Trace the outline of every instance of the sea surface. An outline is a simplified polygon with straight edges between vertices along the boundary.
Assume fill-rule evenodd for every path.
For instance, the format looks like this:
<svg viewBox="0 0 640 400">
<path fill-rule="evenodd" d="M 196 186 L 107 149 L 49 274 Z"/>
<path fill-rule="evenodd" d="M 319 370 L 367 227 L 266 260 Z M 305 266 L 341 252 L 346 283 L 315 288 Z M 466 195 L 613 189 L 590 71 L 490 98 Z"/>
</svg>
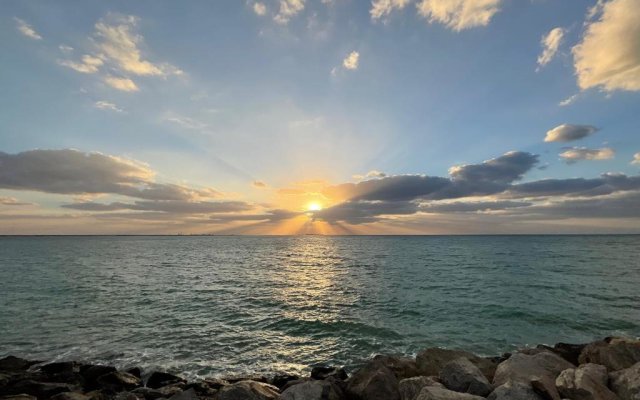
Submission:
<svg viewBox="0 0 640 400">
<path fill-rule="evenodd" d="M 489 356 L 537 343 L 582 342 L 610 335 L 640 336 L 640 236 L 495 236 L 341 237 L 311 236 L 277 237 L 200 237 L 178 236 L 174 237 L 0 237 L 0 356 L 12 354 L 46 360 L 67 359 L 106 362 L 123 367 L 136 365 L 179 371 L 193 378 L 260 372 L 301 372 L 313 364 L 328 363 L 353 367 L 376 353 L 414 354 L 427 346 L 461 348 Z"/>
</svg>

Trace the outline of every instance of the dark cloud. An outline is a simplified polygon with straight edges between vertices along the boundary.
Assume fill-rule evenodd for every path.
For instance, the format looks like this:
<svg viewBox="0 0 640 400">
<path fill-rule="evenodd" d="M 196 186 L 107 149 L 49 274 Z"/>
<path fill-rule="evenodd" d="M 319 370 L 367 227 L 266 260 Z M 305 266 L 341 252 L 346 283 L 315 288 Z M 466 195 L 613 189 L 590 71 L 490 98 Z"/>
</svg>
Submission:
<svg viewBox="0 0 640 400">
<path fill-rule="evenodd" d="M 406 215 L 415 214 L 418 210 L 418 205 L 413 202 L 403 201 L 372 201 L 358 200 L 356 201 L 348 201 L 329 208 L 318 211 L 314 213 L 314 218 L 330 222 L 343 221 L 352 224 L 357 224 L 373 222 L 377 220 L 382 216 L 391 215 Z"/>
<path fill-rule="evenodd" d="M 527 207 L 533 204 L 530 202 L 503 200 L 501 201 L 478 201 L 472 202 L 460 201 L 448 203 L 431 203 L 423 205 L 420 209 L 420 211 L 431 213 L 457 213 L 472 212 L 485 211 L 502 210 L 514 208 Z"/>
<path fill-rule="evenodd" d="M 623 191 L 640 190 L 640 176 L 628 176 L 624 174 L 618 174 L 611 173 L 604 174 L 597 178 L 592 178 L 548 179 L 519 184 L 509 187 L 507 194 L 511 197 L 521 197 L 564 196 L 595 196 L 613 193 L 619 191 Z"/>
<path fill-rule="evenodd" d="M 527 152 L 511 151 L 497 158 L 491 159 L 479 164 L 474 164 L 455 166 L 449 170 L 451 177 L 454 181 L 462 181 L 478 183 L 508 184 L 521 179 L 525 173 L 532 169 L 538 162 L 538 156 Z"/>
<path fill-rule="evenodd" d="M 347 183 L 326 188 L 323 193 L 329 197 L 345 198 L 353 200 L 387 201 L 411 200 L 416 198 L 430 195 L 442 189 L 450 184 L 450 180 L 446 178 L 434 177 L 418 175 L 398 175 L 378 179 L 374 179 L 355 183 Z"/>
<path fill-rule="evenodd" d="M 214 202 L 204 201 L 200 202 L 182 201 L 171 201 L 137 201 L 133 203 L 116 202 L 105 204 L 92 202 L 68 204 L 62 205 L 62 207 L 71 209 L 87 211 L 110 211 L 125 210 L 148 211 L 153 211 L 177 214 L 198 214 L 221 213 L 230 213 L 247 211 L 254 208 L 247 203 L 239 201 L 220 201 Z"/>
<path fill-rule="evenodd" d="M 563 124 L 548 131 L 544 140 L 546 142 L 568 142 L 581 139 L 593 134 L 598 131 L 598 128 L 590 125 L 581 125 Z"/>
<path fill-rule="evenodd" d="M 252 182 L 252 185 L 257 188 L 263 188 L 267 187 L 267 184 L 264 182 L 262 181 L 256 180 Z"/>
</svg>

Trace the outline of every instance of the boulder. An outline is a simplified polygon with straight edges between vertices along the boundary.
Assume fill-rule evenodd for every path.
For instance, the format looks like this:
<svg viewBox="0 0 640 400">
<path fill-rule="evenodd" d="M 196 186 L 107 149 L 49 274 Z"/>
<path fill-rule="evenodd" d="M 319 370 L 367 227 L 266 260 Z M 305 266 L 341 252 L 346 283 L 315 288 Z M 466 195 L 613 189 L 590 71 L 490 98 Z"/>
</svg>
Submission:
<svg viewBox="0 0 640 400">
<path fill-rule="evenodd" d="M 579 365 L 579 357 L 581 353 L 587 345 L 585 344 L 571 344 L 559 342 L 553 346 L 552 351 L 560 356 L 569 362 L 575 365 Z"/>
<path fill-rule="evenodd" d="M 560 395 L 556 387 L 554 380 L 547 376 L 537 377 L 531 380 L 531 385 L 534 391 L 542 397 L 547 400 L 561 400 Z"/>
<path fill-rule="evenodd" d="M 561 357 L 551 352 L 544 351 L 533 355 L 528 355 L 521 353 L 514 354 L 508 359 L 498 365 L 493 381 L 495 387 L 501 386 L 511 380 L 521 382 L 529 386 L 531 381 L 535 378 L 547 377 L 553 380 L 565 369 L 573 368 L 573 365 Z"/>
<path fill-rule="evenodd" d="M 265 383 L 253 381 L 240 381 L 224 387 L 218 392 L 217 400 L 274 400 L 279 398 L 279 393 L 277 388 L 271 385 Z"/>
<path fill-rule="evenodd" d="M 420 352 L 416 358 L 416 364 L 420 375 L 429 376 L 438 376 L 443 366 L 447 363 L 458 358 L 462 357 L 466 358 L 479 368 L 488 380 L 492 380 L 496 369 L 497 363 L 495 359 L 481 358 L 471 353 L 459 350 L 453 350 L 438 348 L 429 348 Z"/>
<path fill-rule="evenodd" d="M 136 395 L 136 396 L 144 398 L 146 400 L 155 400 L 159 398 L 164 397 L 164 394 L 158 390 L 146 387 L 139 387 L 135 389 L 130 392 Z"/>
<path fill-rule="evenodd" d="M 417 365 L 415 360 L 411 358 L 399 356 L 381 355 L 376 355 L 373 359 L 374 363 L 382 364 L 393 372 L 399 380 L 414 377 L 420 375 L 418 371 Z"/>
<path fill-rule="evenodd" d="M 380 363 L 376 362 L 371 362 L 355 372 L 347 381 L 346 391 L 348 395 L 356 399 L 367 400 L 399 400 L 400 398 L 397 378 L 393 371 Z"/>
<path fill-rule="evenodd" d="M 545 398 L 536 393 L 533 389 L 531 385 L 520 381 L 508 381 L 494 390 L 487 398 L 489 400 L 545 400 Z"/>
<path fill-rule="evenodd" d="M 636 363 L 632 367 L 617 371 L 609 374 L 609 380 L 611 389 L 623 400 L 640 400 L 640 363 Z"/>
<path fill-rule="evenodd" d="M 313 366 L 311 372 L 311 379 L 322 380 L 326 379 L 329 377 L 334 377 L 339 380 L 344 380 L 348 379 L 348 375 L 344 369 L 339 367 L 333 367 L 321 365 Z"/>
<path fill-rule="evenodd" d="M 101 376 L 97 378 L 97 384 L 106 389 L 111 390 L 117 392 L 133 390 L 141 385 L 141 380 L 133 375 L 129 374 L 125 372 L 116 371 Z"/>
<path fill-rule="evenodd" d="M 427 386 L 422 389 L 416 400 L 484 400 L 484 398 L 482 397 L 466 393 L 462 393 L 435 386 Z"/>
<path fill-rule="evenodd" d="M 0 359 L 0 370 L 5 371 L 21 371 L 26 370 L 32 365 L 38 363 L 38 361 L 31 361 L 17 357 L 13 356 L 8 356 Z"/>
<path fill-rule="evenodd" d="M 285 386 L 290 382 L 295 381 L 300 379 L 300 377 L 296 375 L 286 374 L 276 374 L 270 379 L 268 383 L 272 385 L 277 387 L 279 390 L 283 390 L 284 386 Z"/>
<path fill-rule="evenodd" d="M 445 387 L 439 382 L 437 377 L 418 376 L 418 377 L 407 378 L 399 381 L 399 391 L 401 400 L 415 400 L 423 388 L 427 386 Z"/>
<path fill-rule="evenodd" d="M 440 380 L 445 387 L 454 391 L 472 394 L 485 397 L 491 392 L 493 388 L 487 379 L 478 368 L 466 358 L 462 357 L 446 363 L 440 373 Z"/>
<path fill-rule="evenodd" d="M 190 388 L 190 389 L 177 393 L 170 397 L 169 400 L 199 400 L 199 398 L 193 388 Z"/>
<path fill-rule="evenodd" d="M 331 382 L 326 380 L 310 380 L 291 386 L 282 393 L 280 398 L 283 400 L 340 400 L 344 399 L 344 395 L 338 386 Z"/>
<path fill-rule="evenodd" d="M 133 367 L 128 369 L 124 372 L 126 372 L 139 378 L 142 378 L 142 369 L 138 367 Z"/>
<path fill-rule="evenodd" d="M 56 374 L 74 372 L 78 372 L 79 368 L 77 363 L 73 362 L 55 362 L 40 366 L 40 370 L 46 374 L 53 375 L 51 374 Z"/>
<path fill-rule="evenodd" d="M 602 341 L 595 342 L 587 345 L 582 351 L 579 357 L 579 364 L 593 363 L 606 366 L 609 371 L 616 371 L 630 367 L 639 362 L 640 362 L 640 340 L 620 338 L 609 338 Z"/>
<path fill-rule="evenodd" d="M 82 393 L 76 392 L 63 392 L 51 397 L 51 400 L 90 400 L 91 397 Z"/>
<path fill-rule="evenodd" d="M 134 394 L 129 392 L 123 391 L 124 392 L 119 392 L 109 398 L 108 400 L 141 400 Z"/>
<path fill-rule="evenodd" d="M 162 397 L 168 398 L 171 397 L 176 394 L 182 392 L 185 388 L 185 383 L 179 382 L 177 383 L 171 384 L 157 389 L 161 394 L 162 392 Z"/>
<path fill-rule="evenodd" d="M 179 382 L 186 383 L 186 380 L 178 376 L 165 372 L 158 371 L 154 371 L 149 377 L 146 382 L 146 386 L 148 387 L 157 389 L 158 388 Z"/>
<path fill-rule="evenodd" d="M 218 390 L 224 386 L 229 385 L 229 382 L 225 380 L 217 378 L 205 378 L 203 382 L 207 384 L 210 388 Z"/>
<path fill-rule="evenodd" d="M 607 388 L 607 382 L 608 379 L 606 366 L 588 363 L 580 366 L 581 367 L 563 370 L 556 380 L 556 387 L 562 396 L 575 400 L 616 400 L 619 398 Z"/>
<path fill-rule="evenodd" d="M 0 400 L 37 400 L 37 398 L 33 396 L 25 394 L 19 394 L 15 395 L 11 395 L 0 397 Z"/>
<path fill-rule="evenodd" d="M 112 366 L 98 365 L 93 365 L 87 364 L 80 367 L 80 374 L 85 380 L 86 386 L 92 388 L 97 387 L 97 380 L 100 376 L 108 374 L 113 372 L 117 372 L 116 368 Z"/>
<path fill-rule="evenodd" d="M 8 388 L 5 388 L 6 394 L 28 394 L 37 397 L 38 399 L 49 398 L 59 393 L 72 391 L 72 387 L 70 385 L 62 383 L 52 383 L 40 382 L 32 380 L 23 380 L 15 383 Z"/>
</svg>

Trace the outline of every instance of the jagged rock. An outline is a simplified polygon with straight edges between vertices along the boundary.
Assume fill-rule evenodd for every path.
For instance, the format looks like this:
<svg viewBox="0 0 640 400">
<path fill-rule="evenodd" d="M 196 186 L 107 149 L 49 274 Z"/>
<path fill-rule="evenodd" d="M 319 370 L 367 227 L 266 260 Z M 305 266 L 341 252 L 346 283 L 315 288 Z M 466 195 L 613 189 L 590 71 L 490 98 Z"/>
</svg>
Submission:
<svg viewBox="0 0 640 400">
<path fill-rule="evenodd" d="M 590 364 L 584 364 L 579 367 L 565 370 L 556 378 L 556 385 L 558 390 L 562 396 L 575 400 L 618 400 L 617 396 L 607 388 L 607 381 L 608 379 L 606 367 L 600 365 L 588 363 Z"/>
<path fill-rule="evenodd" d="M 198 381 L 194 382 L 190 382 L 185 385 L 184 390 L 193 389 L 198 396 L 203 396 L 208 397 L 213 395 L 217 393 L 217 389 L 210 386 L 207 382 L 203 381 Z"/>
<path fill-rule="evenodd" d="M 455 359 L 462 357 L 466 358 L 479 368 L 490 382 L 493 378 L 497 364 L 495 360 L 479 357 L 471 353 L 459 350 L 453 350 L 438 348 L 429 348 L 422 351 L 417 355 L 416 360 L 417 367 L 420 375 L 429 376 L 439 375 L 440 371 L 445 364 Z"/>
<path fill-rule="evenodd" d="M 466 393 L 462 393 L 435 386 L 427 386 L 422 389 L 416 400 L 484 400 L 484 398 L 482 397 Z"/>
<path fill-rule="evenodd" d="M 158 390 L 146 387 L 140 387 L 131 391 L 131 394 L 132 393 L 139 397 L 142 397 L 147 400 L 154 400 L 159 398 L 164 397 L 164 394 Z"/>
<path fill-rule="evenodd" d="M 513 354 L 510 358 L 498 365 L 492 384 L 496 387 L 506 384 L 509 380 L 522 382 L 528 385 L 533 378 L 547 377 L 554 380 L 563 370 L 575 367 L 572 364 L 555 354 L 547 351 L 544 351 L 534 355 L 528 355 L 520 353 Z"/>
<path fill-rule="evenodd" d="M 59 374 L 61 373 L 78 371 L 78 364 L 74 362 L 53 362 L 55 363 L 50 363 L 40 366 L 41 371 L 47 374 Z"/>
<path fill-rule="evenodd" d="M 27 370 L 30 366 L 38 363 L 38 361 L 31 361 L 17 357 L 13 356 L 8 356 L 0 359 L 0 370 L 7 371 L 20 371 Z"/>
<path fill-rule="evenodd" d="M 132 367 L 134 368 L 130 368 L 125 371 L 126 372 L 139 378 L 142 378 L 142 369 L 138 367 Z"/>
<path fill-rule="evenodd" d="M 185 388 L 185 383 L 181 382 L 176 382 L 178 383 L 171 384 L 157 389 L 159 392 L 163 394 L 163 397 L 168 398 L 178 393 L 182 392 Z"/>
<path fill-rule="evenodd" d="M 429 386 L 444 387 L 437 379 L 439 378 L 436 377 L 416 376 L 418 377 L 407 378 L 399 381 L 399 391 L 401 400 L 414 400 L 425 386 Z"/>
<path fill-rule="evenodd" d="M 377 355 L 373 358 L 372 362 L 381 364 L 390 369 L 396 376 L 398 380 L 414 377 L 420 375 L 417 366 L 416 361 L 411 358 L 398 356 L 382 355 Z"/>
<path fill-rule="evenodd" d="M 399 400 L 399 395 L 398 380 L 393 371 L 382 364 L 378 362 L 370 362 L 356 372 L 348 379 L 346 388 L 347 394 L 357 399 L 368 400 Z"/>
<path fill-rule="evenodd" d="M 193 388 L 189 389 L 175 394 L 168 399 L 170 400 L 199 400 L 199 398 Z"/>
<path fill-rule="evenodd" d="M 15 383 L 8 388 L 5 388 L 6 394 L 26 394 L 34 396 L 40 399 L 45 398 L 49 398 L 59 393 L 72 391 L 72 387 L 70 385 L 62 383 L 54 383 L 40 382 L 32 380 L 23 380 Z"/>
<path fill-rule="evenodd" d="M 551 350 L 569 362 L 575 365 L 579 365 L 579 357 L 581 353 L 588 344 L 572 344 L 564 343 L 560 342 L 555 344 Z"/>
<path fill-rule="evenodd" d="M 206 378 L 204 381 L 209 387 L 216 390 L 222 388 L 222 387 L 230 384 L 229 382 L 223 379 L 213 378 Z"/>
<path fill-rule="evenodd" d="M 265 383 L 253 381 L 240 381 L 222 388 L 218 393 L 217 400 L 275 400 L 279 398 L 279 393 L 276 387 Z"/>
<path fill-rule="evenodd" d="M 92 388 L 97 386 L 97 379 L 101 376 L 114 372 L 117 372 L 116 368 L 112 366 L 86 364 L 80 367 L 80 374 L 85 380 L 87 386 Z"/>
<path fill-rule="evenodd" d="M 311 372 L 311 379 L 322 380 L 332 376 L 340 380 L 345 380 L 349 378 L 346 372 L 343 368 L 326 366 L 313 366 Z"/>
<path fill-rule="evenodd" d="M 459 392 L 468 393 L 485 397 L 491 392 L 493 388 L 487 379 L 478 368 L 466 358 L 462 357 L 445 364 L 440 373 L 440 380 L 444 386 L 451 390 Z"/>
<path fill-rule="evenodd" d="M 51 397 L 51 400 L 90 400 L 91 397 L 86 395 L 82 393 L 74 392 L 63 392 Z"/>
<path fill-rule="evenodd" d="M 276 375 L 275 375 L 270 379 L 268 383 L 279 388 L 281 391 L 285 385 L 286 386 L 288 382 L 295 381 L 300 379 L 300 377 L 296 375 L 286 374 L 278 374 Z"/>
<path fill-rule="evenodd" d="M 339 387 L 332 382 L 325 380 L 310 380 L 294 385 L 283 391 L 280 398 L 283 400 L 341 400 L 345 398 Z"/>
<path fill-rule="evenodd" d="M 542 397 L 547 400 L 561 400 L 560 395 L 556 387 L 554 380 L 547 376 L 537 377 L 531 380 L 531 385 L 534 391 Z"/>
<path fill-rule="evenodd" d="M 185 383 L 186 380 L 178 376 L 165 372 L 158 371 L 154 371 L 149 377 L 146 382 L 146 386 L 157 389 L 171 384 L 181 382 Z"/>
<path fill-rule="evenodd" d="M 101 376 L 97 378 L 97 383 L 104 388 L 118 392 L 131 390 L 137 387 L 141 386 L 141 380 L 134 376 L 125 372 L 116 371 Z"/>
<path fill-rule="evenodd" d="M 640 341 L 631 339 L 621 338 L 609 338 L 602 341 L 595 342 L 587 345 L 582 351 L 579 357 L 580 364 L 592 363 L 603 365 L 610 371 L 615 371 L 631 367 L 640 361 Z"/>
<path fill-rule="evenodd" d="M 640 362 L 629 368 L 610 373 L 609 375 L 610 386 L 613 392 L 614 392 L 623 400 L 640 400 Z"/>
<path fill-rule="evenodd" d="M 546 399 L 535 392 L 530 384 L 519 381 L 508 381 L 494 390 L 487 398 L 489 400 L 544 400 Z"/>
</svg>

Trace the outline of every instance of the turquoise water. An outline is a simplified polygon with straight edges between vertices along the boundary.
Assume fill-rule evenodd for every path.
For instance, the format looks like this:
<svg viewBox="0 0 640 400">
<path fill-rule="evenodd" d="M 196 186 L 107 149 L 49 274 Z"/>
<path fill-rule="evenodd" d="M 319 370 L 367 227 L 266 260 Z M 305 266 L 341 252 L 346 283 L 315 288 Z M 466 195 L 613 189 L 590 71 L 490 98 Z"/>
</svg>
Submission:
<svg viewBox="0 0 640 400">
<path fill-rule="evenodd" d="M 201 376 L 250 372 L 301 371 L 311 364 L 323 362 L 354 365 L 376 353 L 412 353 L 431 345 L 461 348 L 484 354 L 495 354 L 528 344 L 585 341 L 613 334 L 640 335 L 640 236 L 510 236 L 372 237 L 4 237 L 0 239 L 0 355 L 13 354 L 44 359 L 78 359 L 107 362 L 123 366 L 162 367 Z"/>
</svg>

